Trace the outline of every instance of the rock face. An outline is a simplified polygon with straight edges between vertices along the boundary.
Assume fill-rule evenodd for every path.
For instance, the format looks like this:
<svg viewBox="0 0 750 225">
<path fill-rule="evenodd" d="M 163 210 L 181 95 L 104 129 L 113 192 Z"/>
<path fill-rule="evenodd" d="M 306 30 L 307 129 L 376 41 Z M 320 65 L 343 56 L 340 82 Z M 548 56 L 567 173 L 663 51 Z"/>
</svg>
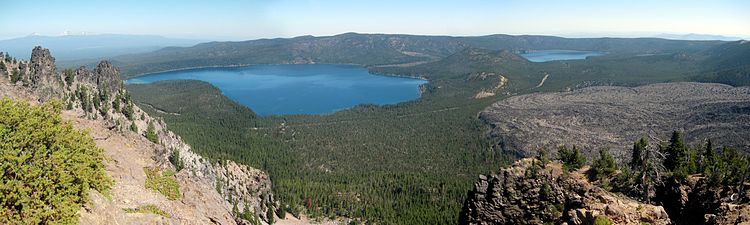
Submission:
<svg viewBox="0 0 750 225">
<path fill-rule="evenodd" d="M 745 183 L 744 193 L 741 193 L 737 188 L 724 186 L 720 188 L 710 186 L 707 178 L 700 175 L 693 175 L 682 180 L 672 179 L 668 179 L 658 187 L 656 199 L 663 205 L 675 224 L 739 224 L 743 222 L 750 224 L 750 207 L 747 201 L 750 197 L 750 183 Z M 733 204 L 745 202 L 740 205 Z"/>
<path fill-rule="evenodd" d="M 75 81 L 83 83 L 94 84 L 98 90 L 106 91 L 108 93 L 115 93 L 119 92 L 122 86 L 122 81 L 120 77 L 119 70 L 111 64 L 111 62 L 104 60 L 99 63 L 96 68 L 90 71 L 84 67 L 80 67 L 73 72 L 75 76 Z"/>
<path fill-rule="evenodd" d="M 229 160 L 219 163 L 213 163 L 193 152 L 190 146 L 183 142 L 181 138 L 172 132 L 166 129 L 166 126 L 161 120 L 160 123 L 156 125 L 159 141 L 165 147 L 163 153 L 159 155 L 158 161 L 163 162 L 163 164 L 170 166 L 168 157 L 174 151 L 178 152 L 179 158 L 184 164 L 186 171 L 190 171 L 190 176 L 203 182 L 211 184 L 221 195 L 224 201 L 224 205 L 231 209 L 236 207 L 237 212 L 233 212 L 236 220 L 241 224 L 249 224 L 249 221 L 239 218 L 239 214 L 247 210 L 262 220 L 268 221 L 266 212 L 271 208 L 277 208 L 278 204 L 275 200 L 272 191 L 272 185 L 270 179 L 266 173 L 260 170 L 233 162 Z"/>
<path fill-rule="evenodd" d="M 105 60 L 100 62 L 97 66 L 94 71 L 96 80 L 95 82 L 100 90 L 105 90 L 109 93 L 115 93 L 121 89 L 122 83 L 120 76 L 119 70 L 112 65 L 111 62 Z"/>
<path fill-rule="evenodd" d="M 746 225 L 750 225 L 750 205 L 738 205 L 726 203 L 723 203 L 715 215 L 707 215 L 706 218 L 707 224 L 716 225 L 729 224 Z"/>
<path fill-rule="evenodd" d="M 51 55 L 48 49 L 37 46 L 32 51 L 30 62 L 30 68 L 31 74 L 30 81 L 32 87 L 39 87 L 47 83 L 42 83 L 49 77 L 54 76 L 56 71 L 55 60 Z"/>
<path fill-rule="evenodd" d="M 687 143 L 694 143 L 709 138 L 715 143 L 735 143 L 739 149 L 750 149 L 750 139 L 744 138 L 750 136 L 750 87 L 735 87 L 719 84 L 697 83 L 667 83 L 633 87 L 591 87 L 569 92 L 532 94 L 513 97 L 497 102 L 480 113 L 480 118 L 492 125 L 491 135 L 496 141 L 496 148 L 514 153 L 519 156 L 534 156 L 540 148 L 554 149 L 563 144 L 581 146 L 587 155 L 603 147 L 610 147 L 612 153 L 619 158 L 628 154 L 633 142 L 642 137 L 651 138 L 650 143 L 658 143 L 674 130 L 684 131 Z"/>
<path fill-rule="evenodd" d="M 567 174 L 563 173 L 561 165 L 556 163 L 550 163 L 543 167 L 537 159 L 524 159 L 516 162 L 512 167 L 500 170 L 499 174 L 487 176 L 481 175 L 466 199 L 460 217 L 460 224 L 540 224 L 544 223 L 593 224 L 597 217 L 605 216 L 616 224 L 640 224 L 644 222 L 652 224 L 669 224 L 670 220 L 663 207 L 640 203 L 626 197 L 608 192 L 587 182 L 582 173 L 574 172 Z"/>
<path fill-rule="evenodd" d="M 31 58 L 29 64 L 29 75 L 27 81 L 30 87 L 34 88 L 39 95 L 41 101 L 45 101 L 54 97 L 61 97 L 63 84 L 61 76 L 56 72 L 55 59 L 51 55 L 48 49 L 37 46 L 32 51 Z"/>
</svg>

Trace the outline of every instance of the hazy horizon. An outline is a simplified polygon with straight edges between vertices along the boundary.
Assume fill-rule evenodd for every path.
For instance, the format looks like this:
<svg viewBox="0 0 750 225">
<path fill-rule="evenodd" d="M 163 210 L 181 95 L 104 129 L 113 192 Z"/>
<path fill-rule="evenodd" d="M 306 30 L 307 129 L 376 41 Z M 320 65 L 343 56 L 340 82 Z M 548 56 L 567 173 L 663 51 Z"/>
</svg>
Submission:
<svg viewBox="0 0 750 225">
<path fill-rule="evenodd" d="M 0 1 L 0 39 L 8 39 L 37 34 L 48 36 L 67 34 L 131 34 L 207 40 L 228 40 L 233 41 L 266 38 L 284 38 L 307 35 L 326 36 L 350 32 L 427 35 L 476 36 L 493 34 L 530 35 L 550 35 L 568 37 L 636 37 L 663 34 L 707 34 L 748 39 L 750 35 L 750 13 L 750 2 L 732 0 L 712 1 L 606 1 L 585 1 L 561 2 L 548 0 L 540 1 L 483 1 L 477 0 L 457 2 L 443 1 L 357 1 L 272 1 L 266 0 L 241 2 L 231 1 L 210 2 L 196 1 L 131 1 L 127 2 L 79 0 L 60 2 L 51 2 L 34 0 L 22 2 Z"/>
<path fill-rule="evenodd" d="M 750 37 L 725 35 L 719 34 L 693 33 L 663 33 L 641 32 L 619 32 L 615 33 L 595 32 L 565 33 L 556 34 L 552 33 L 548 34 L 524 33 L 513 34 L 509 33 L 493 33 L 470 35 L 425 34 L 401 33 L 378 33 L 356 32 L 351 31 L 331 34 L 317 35 L 312 35 L 308 34 L 288 36 L 247 38 L 248 39 L 236 38 L 212 39 L 172 36 L 153 34 L 139 34 L 117 33 L 78 33 L 48 34 L 34 33 L 21 36 L 5 37 L 0 37 L 0 41 L 16 39 L 36 36 L 41 37 L 87 36 L 110 35 L 152 36 L 157 37 L 175 39 L 195 40 L 200 42 L 221 41 L 240 41 L 264 39 L 283 38 L 292 38 L 306 36 L 322 37 L 339 35 L 348 33 L 367 34 L 405 35 L 432 36 L 476 37 L 477 36 L 500 35 L 527 35 L 554 36 L 568 38 L 657 38 L 674 39 L 662 37 L 665 36 L 688 36 L 693 35 L 709 37 L 718 37 L 723 39 L 695 39 L 698 40 L 714 40 L 737 39 L 748 40 Z"/>
</svg>

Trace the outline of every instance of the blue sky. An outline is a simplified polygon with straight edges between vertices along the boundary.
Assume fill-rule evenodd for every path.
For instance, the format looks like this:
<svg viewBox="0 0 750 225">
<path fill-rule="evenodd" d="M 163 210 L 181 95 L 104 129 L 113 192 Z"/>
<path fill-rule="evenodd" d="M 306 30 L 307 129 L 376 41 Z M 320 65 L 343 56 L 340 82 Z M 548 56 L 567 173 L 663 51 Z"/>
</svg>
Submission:
<svg viewBox="0 0 750 225">
<path fill-rule="evenodd" d="M 365 1 L 361 0 L 265 0 L 227 1 L 219 0 L 131 0 L 127 1 L 59 0 L 0 0 L 0 39 L 23 36 L 35 33 L 46 35 L 58 35 L 65 32 L 76 33 L 93 33 L 154 34 L 163 36 L 220 40 L 238 40 L 306 35 L 329 35 L 347 32 L 461 35 L 479 35 L 500 33 L 513 34 L 546 34 L 576 36 L 633 35 L 656 33 L 695 33 L 750 37 L 750 0 L 682 0 L 621 0 L 617 1 L 591 0 L 498 0 L 494 1 L 472 0 L 453 1 L 433 0 L 428 1 L 384 0 Z"/>
</svg>

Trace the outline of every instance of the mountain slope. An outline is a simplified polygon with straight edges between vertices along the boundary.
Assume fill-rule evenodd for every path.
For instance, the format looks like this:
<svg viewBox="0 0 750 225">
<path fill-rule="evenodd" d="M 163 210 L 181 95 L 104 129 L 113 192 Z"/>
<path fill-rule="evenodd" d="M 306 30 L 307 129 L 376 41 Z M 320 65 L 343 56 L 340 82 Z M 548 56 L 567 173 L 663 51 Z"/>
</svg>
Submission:
<svg viewBox="0 0 750 225">
<path fill-rule="evenodd" d="M 99 148 L 103 149 L 108 159 L 104 162 L 107 173 L 115 182 L 109 193 L 90 192 L 91 199 L 80 212 L 82 224 L 223 224 L 250 223 L 270 220 L 277 205 L 272 193 L 270 179 L 265 172 L 230 161 L 210 161 L 197 154 L 175 134 L 169 131 L 162 120 L 150 116 L 134 105 L 120 78 L 118 69 L 105 60 L 92 70 L 82 67 L 76 70 L 56 71 L 55 62 L 48 49 L 35 47 L 30 61 L 12 61 L 0 56 L 0 60 L 5 66 L 0 72 L 0 95 L 22 101 L 28 101 L 34 104 L 52 99 L 62 99 L 64 107 L 63 118 L 73 122 L 76 128 L 87 129 Z M 10 78 L 18 79 L 10 83 Z"/>
</svg>

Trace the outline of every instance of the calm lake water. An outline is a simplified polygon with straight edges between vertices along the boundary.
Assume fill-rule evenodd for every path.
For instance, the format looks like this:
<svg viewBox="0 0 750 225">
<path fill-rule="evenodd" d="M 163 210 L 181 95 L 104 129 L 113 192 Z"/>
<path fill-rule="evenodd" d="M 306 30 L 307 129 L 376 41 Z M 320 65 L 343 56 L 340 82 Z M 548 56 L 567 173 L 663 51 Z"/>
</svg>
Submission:
<svg viewBox="0 0 750 225">
<path fill-rule="evenodd" d="M 587 51 L 565 50 L 536 50 L 525 53 L 519 55 L 533 62 L 544 62 L 558 60 L 574 60 L 585 59 L 590 56 L 600 56 L 606 54 L 602 52 Z"/>
<path fill-rule="evenodd" d="M 421 95 L 418 90 L 418 86 L 427 82 L 419 79 L 371 75 L 366 69 L 358 66 L 344 65 L 317 65 L 264 65 L 230 68 L 210 68 L 176 71 L 148 75 L 126 80 L 127 84 L 149 83 L 154 81 L 187 79 L 206 81 L 219 88 L 228 97 L 250 108 L 255 112 L 262 115 L 307 114 L 316 114 L 329 113 L 348 108 L 360 104 L 392 104 L 417 98 Z"/>
</svg>

